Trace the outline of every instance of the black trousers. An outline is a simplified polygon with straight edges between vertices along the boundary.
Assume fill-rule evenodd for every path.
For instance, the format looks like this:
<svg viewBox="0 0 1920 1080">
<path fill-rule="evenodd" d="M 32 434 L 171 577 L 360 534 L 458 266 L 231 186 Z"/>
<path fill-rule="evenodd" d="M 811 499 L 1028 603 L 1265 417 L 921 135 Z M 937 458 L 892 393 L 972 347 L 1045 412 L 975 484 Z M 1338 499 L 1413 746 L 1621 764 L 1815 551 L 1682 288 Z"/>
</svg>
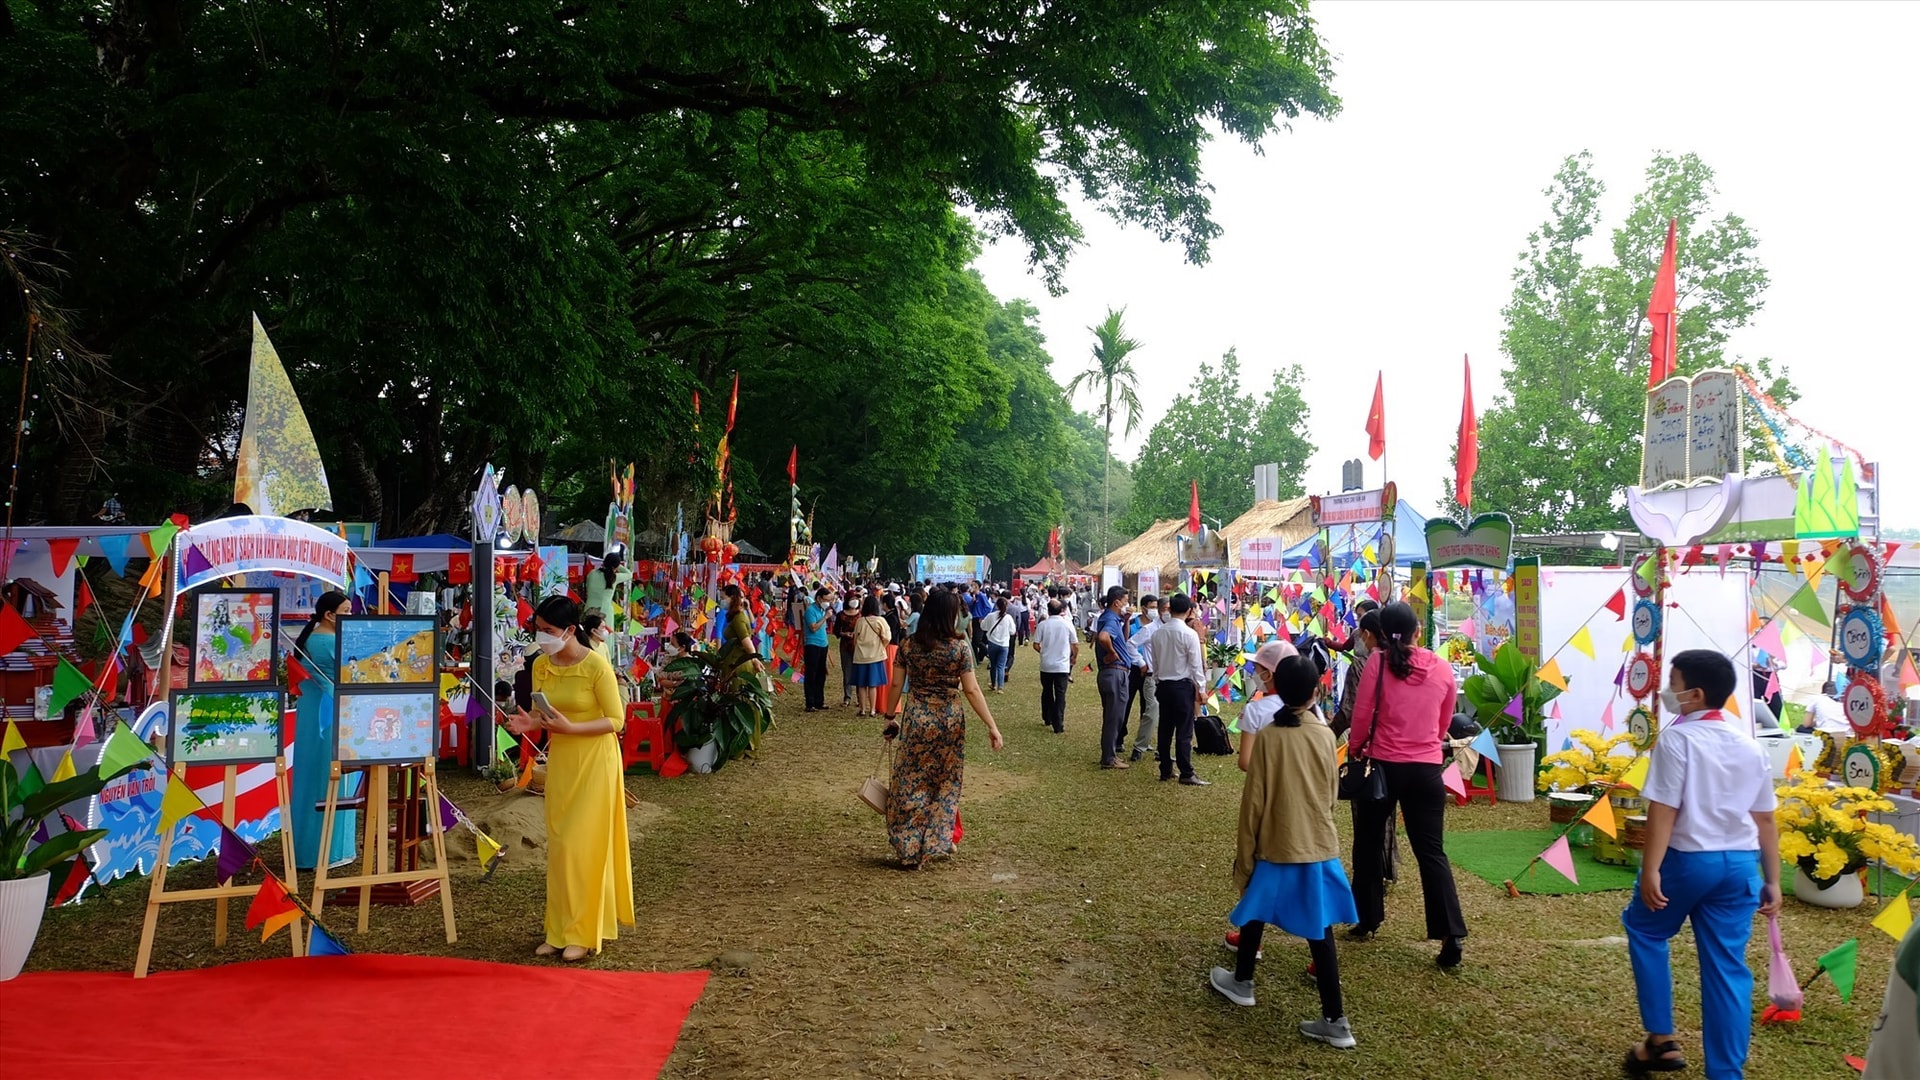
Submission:
<svg viewBox="0 0 1920 1080">
<path fill-rule="evenodd" d="M 851 671 L 853 664 L 854 647 L 852 642 L 843 640 L 839 643 L 843 690 L 843 704 L 854 699 L 854 688 L 851 682 Z"/>
<path fill-rule="evenodd" d="M 1444 812 L 1449 795 L 1441 778 L 1444 767 L 1437 763 L 1377 762 L 1385 773 L 1388 796 L 1385 800 L 1352 802 L 1354 835 L 1353 858 L 1355 899 L 1361 926 L 1375 927 L 1384 921 L 1384 842 L 1397 805 L 1403 810 L 1408 842 L 1417 862 L 1425 910 L 1427 939 L 1463 937 L 1468 933 L 1460 907 L 1454 878 L 1444 847 Z"/>
<path fill-rule="evenodd" d="M 1057 732 L 1063 731 L 1068 685 L 1071 672 L 1042 672 L 1040 676 L 1041 684 L 1041 710 L 1043 722 Z"/>
<path fill-rule="evenodd" d="M 1339 979 L 1337 955 L 1330 927 L 1321 939 L 1308 941 L 1316 982 L 1320 997 L 1322 1017 L 1330 1020 L 1344 1017 L 1344 1010 Z M 1240 927 L 1240 938 L 1235 967 L 1235 979 L 1249 982 L 1253 977 L 1265 927 L 1263 922 L 1251 921 Z"/>
<path fill-rule="evenodd" d="M 1193 777 L 1192 748 L 1195 704 L 1193 683 L 1189 678 L 1175 681 L 1158 681 L 1155 687 L 1160 710 L 1158 730 L 1158 756 L 1160 777 L 1165 778 L 1173 775 L 1176 758 L 1180 777 Z"/>
<path fill-rule="evenodd" d="M 823 645 L 805 645 L 804 652 L 803 680 L 805 707 L 813 709 L 824 708 L 824 693 L 827 679 L 828 659 L 828 647 Z"/>
</svg>

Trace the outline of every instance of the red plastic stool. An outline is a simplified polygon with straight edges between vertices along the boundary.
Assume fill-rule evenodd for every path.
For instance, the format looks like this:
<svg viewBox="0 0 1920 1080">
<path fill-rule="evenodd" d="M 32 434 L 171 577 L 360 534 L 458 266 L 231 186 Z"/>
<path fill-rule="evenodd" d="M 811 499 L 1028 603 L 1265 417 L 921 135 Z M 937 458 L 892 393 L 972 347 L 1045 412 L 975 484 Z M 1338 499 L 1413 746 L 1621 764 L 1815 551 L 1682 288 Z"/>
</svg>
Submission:
<svg viewBox="0 0 1920 1080">
<path fill-rule="evenodd" d="M 629 768 L 644 761 L 654 773 L 660 774 L 671 750 L 666 738 L 663 719 L 657 716 L 654 701 L 630 703 L 627 707 L 625 728 L 622 734 L 623 768 Z"/>
<path fill-rule="evenodd" d="M 463 767 L 471 764 L 471 754 L 465 720 L 454 716 L 443 699 L 440 703 L 438 720 L 439 734 L 439 756 L 442 760 L 451 758 Z"/>
</svg>

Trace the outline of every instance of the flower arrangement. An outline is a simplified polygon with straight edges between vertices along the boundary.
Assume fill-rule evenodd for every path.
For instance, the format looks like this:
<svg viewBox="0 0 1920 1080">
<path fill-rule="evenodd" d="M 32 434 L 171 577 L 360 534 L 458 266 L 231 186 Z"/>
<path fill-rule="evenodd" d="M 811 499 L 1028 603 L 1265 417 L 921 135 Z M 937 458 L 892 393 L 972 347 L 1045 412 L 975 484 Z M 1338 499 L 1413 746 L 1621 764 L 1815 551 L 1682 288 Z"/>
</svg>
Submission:
<svg viewBox="0 0 1920 1080">
<path fill-rule="evenodd" d="M 1592 732 L 1579 729 L 1570 735 L 1577 745 L 1546 757 L 1542 762 L 1544 770 L 1535 781 L 1539 792 L 1591 790 L 1596 795 L 1600 789 L 1616 784 L 1635 759 L 1634 754 L 1614 754 L 1615 749 L 1630 742 L 1631 734 L 1624 732 L 1605 739 Z"/>
<path fill-rule="evenodd" d="M 1871 860 L 1879 859 L 1896 872 L 1909 877 L 1920 874 L 1920 843 L 1888 825 L 1866 820 L 1870 813 L 1894 813 L 1894 804 L 1869 788 L 1830 787 L 1816 776 L 1803 773 L 1794 781 L 1776 788 L 1780 803 L 1776 813 L 1782 858 L 1792 860 L 1823 889 L 1844 875 L 1862 870 Z"/>
<path fill-rule="evenodd" d="M 1456 634 L 1448 637 L 1441 645 L 1440 652 L 1442 659 L 1451 664 L 1463 666 L 1474 663 L 1475 650 L 1471 641 L 1463 635 Z"/>
</svg>

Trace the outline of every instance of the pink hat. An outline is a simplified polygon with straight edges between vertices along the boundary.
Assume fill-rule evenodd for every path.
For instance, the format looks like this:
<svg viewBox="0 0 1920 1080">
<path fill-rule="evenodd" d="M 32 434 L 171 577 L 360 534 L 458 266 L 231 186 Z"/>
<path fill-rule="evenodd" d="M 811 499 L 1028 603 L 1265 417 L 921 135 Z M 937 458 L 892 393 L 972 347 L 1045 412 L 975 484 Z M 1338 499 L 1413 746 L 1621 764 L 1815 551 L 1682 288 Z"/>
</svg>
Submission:
<svg viewBox="0 0 1920 1080">
<path fill-rule="evenodd" d="M 1299 655 L 1293 644 L 1284 640 L 1272 640 L 1262 645 L 1254 656 L 1254 664 L 1270 671 L 1276 669 L 1279 662 L 1285 658 Z"/>
</svg>

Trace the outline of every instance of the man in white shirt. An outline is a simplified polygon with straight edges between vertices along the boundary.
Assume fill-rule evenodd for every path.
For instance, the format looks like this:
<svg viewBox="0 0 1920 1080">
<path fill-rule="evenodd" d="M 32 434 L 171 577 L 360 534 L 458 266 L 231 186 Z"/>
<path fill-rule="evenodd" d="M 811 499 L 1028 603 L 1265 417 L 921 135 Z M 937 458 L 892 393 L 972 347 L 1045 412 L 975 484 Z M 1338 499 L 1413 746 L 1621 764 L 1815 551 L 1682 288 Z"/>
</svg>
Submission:
<svg viewBox="0 0 1920 1080">
<path fill-rule="evenodd" d="M 1204 655 L 1198 635 L 1187 622 L 1194 605 L 1185 593 L 1176 593 L 1167 604 L 1168 619 L 1160 623 L 1149 641 L 1150 662 L 1156 675 L 1156 693 L 1160 710 L 1157 737 L 1161 781 L 1172 779 L 1177 758 L 1181 785 L 1204 786 L 1211 782 L 1198 778 L 1192 769 L 1191 752 L 1194 718 L 1203 704 L 1207 673 Z"/>
<path fill-rule="evenodd" d="M 1033 633 L 1033 648 L 1040 656 L 1041 708 L 1043 723 L 1058 733 L 1063 733 L 1067 687 L 1080 650 L 1078 638 L 1069 620 L 1063 615 L 1061 602 L 1055 600 L 1048 603 L 1048 617 L 1042 620 Z"/>
<path fill-rule="evenodd" d="M 1144 595 L 1140 601 L 1140 627 L 1130 639 L 1130 643 L 1144 664 L 1138 686 L 1135 690 L 1140 699 L 1141 708 L 1136 741 L 1129 758 L 1130 762 L 1137 762 L 1148 753 L 1153 751 L 1159 715 L 1159 706 L 1156 693 L 1157 684 L 1149 650 L 1152 637 L 1159 627 L 1159 601 L 1154 595 Z"/>
<path fill-rule="evenodd" d="M 1850 735 L 1851 729 L 1842 706 L 1837 699 L 1837 688 L 1835 682 L 1827 681 L 1821 687 L 1819 696 L 1811 703 L 1803 723 L 1796 730 L 1801 733 L 1819 732 L 1831 735 L 1837 738 Z"/>
</svg>

